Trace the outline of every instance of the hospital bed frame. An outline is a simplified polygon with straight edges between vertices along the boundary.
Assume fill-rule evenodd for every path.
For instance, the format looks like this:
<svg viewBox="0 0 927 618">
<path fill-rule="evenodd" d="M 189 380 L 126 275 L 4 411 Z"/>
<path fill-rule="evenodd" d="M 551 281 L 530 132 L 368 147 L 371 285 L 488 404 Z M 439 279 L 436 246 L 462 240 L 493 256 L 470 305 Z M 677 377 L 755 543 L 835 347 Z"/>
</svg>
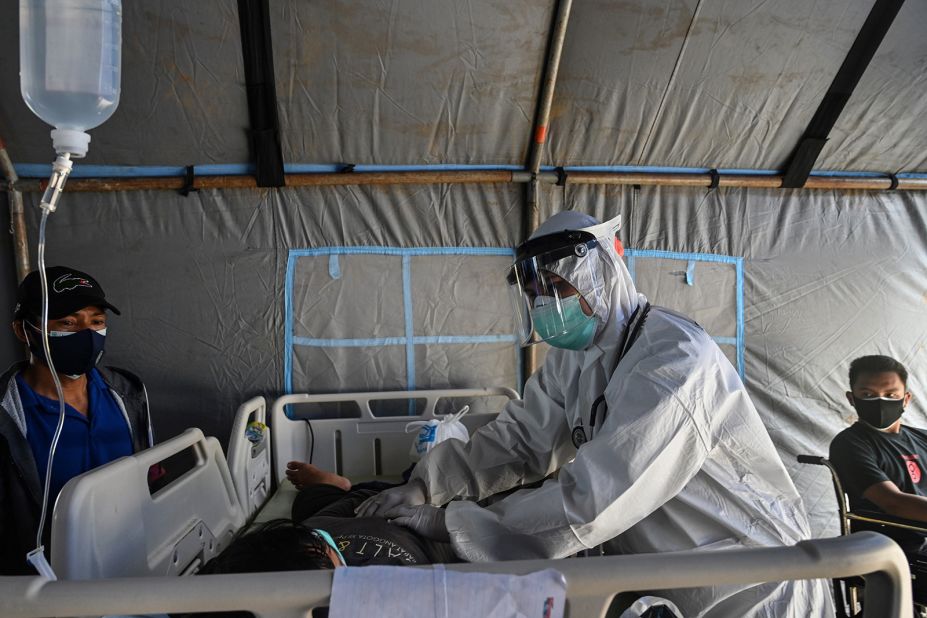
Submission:
<svg viewBox="0 0 927 618">
<path fill-rule="evenodd" d="M 16 618 L 211 611 L 245 609 L 263 618 L 305 617 L 310 609 L 328 604 L 333 573 L 326 571 L 183 577 L 222 548 L 248 517 L 238 497 L 245 494 L 256 505 L 261 495 L 257 473 L 244 493 L 235 484 L 217 441 L 194 429 L 141 453 L 121 459 L 71 480 L 59 496 L 54 519 L 52 564 L 67 581 L 49 581 L 39 577 L 0 577 L 0 616 Z M 907 618 L 911 613 L 911 581 L 904 555 L 893 542 L 877 534 L 861 533 L 844 537 L 806 541 L 792 547 L 738 549 L 721 552 L 694 552 L 452 565 L 441 567 L 461 571 L 522 574 L 553 568 L 567 577 L 568 617 L 604 616 L 612 598 L 622 592 L 862 575 L 867 585 L 866 617 Z M 350 462 L 361 462 L 359 471 L 390 472 L 406 459 L 411 436 L 403 431 L 406 421 L 432 417 L 439 396 L 513 395 L 507 388 L 451 391 L 284 396 L 274 403 L 272 415 L 274 453 L 269 453 L 271 444 L 242 444 L 229 454 L 236 470 L 247 469 L 252 460 L 270 462 L 279 472 L 289 458 L 300 459 L 298 437 L 317 439 L 318 465 L 353 470 Z M 312 419 L 313 433 L 301 421 L 284 416 L 284 405 L 297 402 L 361 401 L 360 418 Z M 152 494 L 144 481 L 148 468 L 188 448 L 194 452 L 195 466 Z M 425 398 L 425 416 L 382 417 L 372 415 L 370 401 L 385 397 L 389 399 Z M 250 418 L 261 420 L 267 415 L 264 400 L 252 400 L 240 410 L 244 417 L 236 420 L 237 438 Z M 476 415 L 464 419 L 471 429 L 493 415 Z"/>
<path fill-rule="evenodd" d="M 510 387 L 320 394 L 292 394 L 279 397 L 272 403 L 269 422 L 266 399 L 257 396 L 241 405 L 235 415 L 228 451 L 228 462 L 239 499 L 248 519 L 258 522 L 290 515 L 290 506 L 297 492 L 284 475 L 287 461 L 307 461 L 323 469 L 346 476 L 354 482 L 373 480 L 400 481 L 402 473 L 410 464 L 409 450 L 415 434 L 404 431 L 408 422 L 443 418 L 437 411 L 441 400 L 466 401 L 470 403 L 477 399 L 496 398 L 508 401 L 519 397 Z M 300 407 L 340 405 L 353 415 L 346 418 L 313 418 L 287 411 Z M 410 407 L 419 414 L 374 415 L 375 403 L 403 404 L 414 401 Z M 460 419 L 470 432 L 494 418 L 497 413 L 476 410 L 465 415 Z M 251 421 L 269 424 L 270 430 L 257 445 L 246 439 L 245 430 Z"/>
<path fill-rule="evenodd" d="M 567 605 L 565 615 L 571 618 L 604 617 L 613 596 L 624 591 L 679 588 L 801 579 L 828 578 L 862 575 L 866 582 L 865 618 L 911 618 L 912 601 L 908 567 L 900 548 L 886 537 L 873 533 L 859 533 L 850 536 L 801 542 L 793 547 L 739 549 L 715 552 L 687 552 L 569 559 L 445 565 L 447 569 L 476 572 L 525 574 L 553 567 L 564 575 L 567 583 Z M 262 618 L 304 618 L 310 609 L 327 605 L 330 595 L 333 571 L 313 571 L 235 575 L 115 579 L 91 581 L 49 581 L 39 577 L 0 577 L 0 612 L 6 618 L 38 618 L 42 616 L 73 616 L 247 610 Z M 410 616 L 416 615 L 419 609 L 412 606 Z"/>
<path fill-rule="evenodd" d="M 312 464 L 348 477 L 355 481 L 386 477 L 398 477 L 410 463 L 409 450 L 415 434 L 404 431 L 408 422 L 441 418 L 436 412 L 437 403 L 443 399 L 469 399 L 481 397 L 503 397 L 509 399 L 518 399 L 518 394 L 510 388 L 496 387 L 477 389 L 453 389 L 329 394 L 299 394 L 285 395 L 274 401 L 271 416 L 274 470 L 278 480 L 282 478 L 286 463 L 291 460 L 308 461 L 312 453 Z M 320 419 L 292 418 L 285 413 L 288 405 L 350 403 L 358 408 L 360 416 L 353 418 L 328 418 Z M 425 400 L 423 414 L 375 416 L 371 404 L 376 402 Z M 495 418 L 496 413 L 481 413 L 471 412 L 462 417 L 461 421 L 471 433 L 478 427 Z"/>
<path fill-rule="evenodd" d="M 162 575 L 176 576 L 191 573 L 222 551 L 246 522 L 221 446 L 215 438 L 205 438 L 199 429 L 189 429 L 180 435 L 146 450 L 117 460 L 71 479 L 60 491 L 54 508 L 51 537 L 51 565 L 59 579 L 92 579 L 112 577 Z M 185 452 L 193 464 L 164 487 L 152 492 L 148 483 L 148 468 Z"/>
</svg>

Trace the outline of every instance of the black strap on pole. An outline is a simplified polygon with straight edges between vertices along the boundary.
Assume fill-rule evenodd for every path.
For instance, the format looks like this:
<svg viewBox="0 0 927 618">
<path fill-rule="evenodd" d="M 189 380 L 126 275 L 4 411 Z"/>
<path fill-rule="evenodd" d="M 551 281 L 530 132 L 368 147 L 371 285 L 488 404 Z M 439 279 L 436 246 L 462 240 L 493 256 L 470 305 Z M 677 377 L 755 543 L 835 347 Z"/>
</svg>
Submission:
<svg viewBox="0 0 927 618">
<path fill-rule="evenodd" d="M 792 153 L 783 178 L 782 188 L 799 188 L 803 187 L 828 138 L 829 134 L 903 4 L 905 0 L 876 0 L 867 18 L 796 148 Z"/>
<path fill-rule="evenodd" d="M 195 186 L 195 166 L 191 165 L 185 166 L 184 185 L 178 192 L 181 196 L 187 197 L 192 192 L 199 191 Z"/>
<path fill-rule="evenodd" d="M 273 64 L 272 41 L 270 29 L 269 0 L 238 0 L 238 7 L 250 127 L 249 133 L 251 153 L 256 169 L 255 173 L 257 185 L 261 187 L 280 187 L 285 185 L 284 169 L 281 146 Z"/>
</svg>

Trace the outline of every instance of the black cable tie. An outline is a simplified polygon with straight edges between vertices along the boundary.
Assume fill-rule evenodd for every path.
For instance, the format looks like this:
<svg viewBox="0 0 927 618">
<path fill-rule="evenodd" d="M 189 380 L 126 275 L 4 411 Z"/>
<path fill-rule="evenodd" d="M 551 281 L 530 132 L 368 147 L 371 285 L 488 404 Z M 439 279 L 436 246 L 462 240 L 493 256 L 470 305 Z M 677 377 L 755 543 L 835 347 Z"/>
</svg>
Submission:
<svg viewBox="0 0 927 618">
<path fill-rule="evenodd" d="M 195 178 L 195 166 L 191 165 L 185 166 L 184 186 L 177 192 L 186 198 L 191 192 L 196 192 L 199 190 L 194 186 Z"/>
<path fill-rule="evenodd" d="M 557 176 L 556 186 L 565 186 L 567 181 L 567 173 L 562 166 L 560 166 L 555 168 L 555 172 Z"/>
<path fill-rule="evenodd" d="M 353 173 L 355 170 L 356 164 L 350 163 L 342 164 L 337 173 Z"/>
<path fill-rule="evenodd" d="M 713 168 L 708 171 L 710 178 L 709 190 L 715 189 L 719 187 L 720 174 L 717 169 Z"/>
<path fill-rule="evenodd" d="M 890 185 L 888 190 L 892 191 L 897 189 L 899 184 L 898 177 L 893 173 L 889 173 Z"/>
</svg>

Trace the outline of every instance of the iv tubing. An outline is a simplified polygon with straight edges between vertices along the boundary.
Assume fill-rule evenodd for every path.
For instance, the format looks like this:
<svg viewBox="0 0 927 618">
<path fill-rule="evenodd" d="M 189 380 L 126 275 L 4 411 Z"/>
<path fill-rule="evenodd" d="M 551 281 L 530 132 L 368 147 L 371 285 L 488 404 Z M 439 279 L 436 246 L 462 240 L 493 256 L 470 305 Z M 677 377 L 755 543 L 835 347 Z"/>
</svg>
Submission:
<svg viewBox="0 0 927 618">
<path fill-rule="evenodd" d="M 51 373 L 56 389 L 59 405 L 59 420 L 50 447 L 47 463 L 40 518 L 36 535 L 36 548 L 42 548 L 42 538 L 47 512 L 53 463 L 55 453 L 65 419 L 65 402 L 61 383 L 53 363 L 48 340 L 48 284 L 45 269 L 45 234 L 48 215 L 55 208 L 45 208 L 43 199 L 42 215 L 40 225 L 38 247 L 38 268 L 40 275 L 42 298 L 42 316 L 41 320 L 42 342 L 47 365 Z"/>
</svg>

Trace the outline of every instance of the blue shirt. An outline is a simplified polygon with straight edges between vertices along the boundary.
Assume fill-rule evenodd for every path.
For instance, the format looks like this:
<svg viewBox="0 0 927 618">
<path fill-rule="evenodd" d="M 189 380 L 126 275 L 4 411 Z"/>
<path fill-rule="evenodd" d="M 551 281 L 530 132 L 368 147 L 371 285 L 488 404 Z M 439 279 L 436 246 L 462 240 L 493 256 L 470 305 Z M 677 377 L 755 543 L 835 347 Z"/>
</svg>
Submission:
<svg viewBox="0 0 927 618">
<path fill-rule="evenodd" d="M 69 405 L 65 405 L 65 421 L 55 453 L 48 504 L 53 505 L 60 490 L 71 478 L 133 452 L 133 442 L 126 418 L 99 372 L 94 368 L 87 374 L 88 380 L 87 384 L 89 404 L 86 417 Z M 27 430 L 27 439 L 35 459 L 39 477 L 44 482 L 49 451 L 59 418 L 59 402 L 38 394 L 27 384 L 20 373 L 16 377 L 17 385 L 24 411 Z"/>
</svg>

